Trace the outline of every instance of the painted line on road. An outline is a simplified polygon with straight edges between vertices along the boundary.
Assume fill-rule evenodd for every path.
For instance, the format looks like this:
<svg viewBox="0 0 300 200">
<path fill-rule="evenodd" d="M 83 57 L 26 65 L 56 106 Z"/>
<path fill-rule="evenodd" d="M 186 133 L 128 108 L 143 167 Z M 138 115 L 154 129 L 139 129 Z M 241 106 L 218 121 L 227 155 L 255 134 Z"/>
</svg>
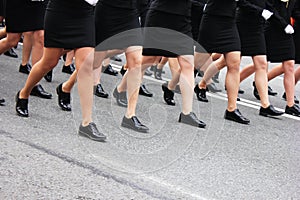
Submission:
<svg viewBox="0 0 300 200">
<path fill-rule="evenodd" d="M 260 109 L 260 103 L 252 101 L 243 98 L 241 98 L 240 97 L 241 101 L 237 101 L 237 105 L 241 105 L 258 110 Z M 217 93 L 207 93 L 207 96 L 209 96 L 216 99 L 227 101 L 227 94 L 226 94 L 219 92 Z M 144 79 L 159 83 L 165 83 L 166 81 L 170 81 L 170 79 L 164 78 L 162 79 L 164 80 L 158 80 L 150 76 L 144 76 Z M 300 117 L 293 116 L 288 114 L 283 114 L 282 117 L 283 117 L 291 119 L 298 121 L 300 121 Z M 120 71 L 120 70 L 122 66 L 115 64 L 111 64 L 114 69 Z M 274 107 L 278 110 L 284 112 L 285 110 L 280 108 Z"/>
</svg>

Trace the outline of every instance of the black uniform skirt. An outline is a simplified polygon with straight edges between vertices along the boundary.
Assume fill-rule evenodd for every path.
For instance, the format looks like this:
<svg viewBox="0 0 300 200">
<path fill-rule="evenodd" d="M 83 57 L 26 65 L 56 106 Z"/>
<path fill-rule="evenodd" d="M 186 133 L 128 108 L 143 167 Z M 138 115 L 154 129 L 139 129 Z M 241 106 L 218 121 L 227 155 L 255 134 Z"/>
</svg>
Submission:
<svg viewBox="0 0 300 200">
<path fill-rule="evenodd" d="M 295 62 L 296 64 L 300 64 L 300 22 L 296 23 L 298 22 L 295 22 L 294 27 L 295 32 L 294 35 L 295 51 Z"/>
<path fill-rule="evenodd" d="M 83 0 L 50 0 L 46 11 L 45 20 L 45 39 L 44 46 L 50 48 L 55 48 L 74 49 L 84 47 L 95 47 L 95 30 L 94 11 L 94 7 L 89 4 Z"/>
<path fill-rule="evenodd" d="M 194 50 L 193 48 L 194 42 L 192 38 L 191 26 L 191 22 L 189 17 L 183 15 L 179 15 L 162 12 L 154 10 L 149 10 L 147 14 L 146 21 L 146 27 L 144 31 L 143 56 L 156 56 L 173 57 L 177 57 L 181 55 L 194 55 Z"/>
<path fill-rule="evenodd" d="M 95 13 L 96 23 L 96 50 L 99 51 L 118 49 L 125 49 L 131 46 L 142 46 L 142 31 L 141 31 L 137 9 L 130 9 L 114 7 L 99 2 L 96 7 Z"/>
<path fill-rule="evenodd" d="M 201 22 L 201 20 L 203 15 L 204 3 L 203 5 L 199 4 L 192 4 L 191 11 L 191 18 L 192 32 L 193 38 L 196 42 L 198 40 L 199 34 L 199 30 Z"/>
<path fill-rule="evenodd" d="M 222 16 L 216 16 L 204 14 L 201 22 L 199 34 L 198 43 L 209 53 L 226 53 L 234 51 L 241 51 L 241 47 L 239 35 L 235 19 L 230 17 Z M 201 49 L 195 48 L 197 52 L 206 53 Z"/>
<path fill-rule="evenodd" d="M 240 38 L 241 42 L 241 55 L 244 56 L 266 55 L 266 45 L 264 31 L 264 24 L 258 19 L 256 19 L 260 21 L 256 21 L 257 23 L 250 22 L 242 20 L 238 22 L 237 23 Z"/>
<path fill-rule="evenodd" d="M 280 26 L 274 23 L 274 26 L 273 24 L 271 25 L 269 24 L 265 32 L 266 43 L 267 47 L 267 57 L 268 61 L 273 62 L 281 62 L 289 60 L 295 60 L 295 46 L 293 38 L 293 35 L 285 33 L 284 29 Z"/>
<path fill-rule="evenodd" d="M 44 17 L 45 13 L 46 3 L 45 1 L 38 1 L 32 2 L 28 0 L 5 0 L 6 2 L 6 14 L 5 12 L 6 30 L 7 32 L 16 33 L 20 33 L 30 31 L 43 30 L 44 28 Z"/>
</svg>

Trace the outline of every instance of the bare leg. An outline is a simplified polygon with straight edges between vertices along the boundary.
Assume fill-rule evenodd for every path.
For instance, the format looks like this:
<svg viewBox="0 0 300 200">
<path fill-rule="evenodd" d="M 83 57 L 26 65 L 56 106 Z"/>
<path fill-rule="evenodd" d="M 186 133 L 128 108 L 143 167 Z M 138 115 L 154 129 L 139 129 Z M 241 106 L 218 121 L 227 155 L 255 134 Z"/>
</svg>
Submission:
<svg viewBox="0 0 300 200">
<path fill-rule="evenodd" d="M 182 94 L 182 111 L 184 115 L 186 115 L 192 112 L 193 99 L 194 91 L 193 93 L 194 83 L 194 56 L 190 55 L 186 55 L 188 56 L 180 56 L 178 57 L 178 61 L 181 67 L 181 72 L 179 81 L 180 85 L 180 89 Z"/>
<path fill-rule="evenodd" d="M 168 89 L 171 90 L 175 90 L 176 86 L 179 82 L 181 72 L 181 68 L 180 66 L 177 58 L 169 58 L 168 61 L 169 59 L 169 64 L 172 75 L 172 79 L 169 81 L 168 85 Z"/>
<path fill-rule="evenodd" d="M 244 81 L 245 79 L 255 72 L 255 69 L 254 64 L 249 64 L 251 65 L 248 65 L 241 70 L 240 73 L 240 82 Z"/>
<path fill-rule="evenodd" d="M 290 107 L 294 105 L 294 92 L 295 84 L 294 67 L 294 60 L 290 60 L 288 61 L 284 61 L 282 67 L 283 65 L 284 75 L 284 86 L 286 93 L 287 105 Z"/>
<path fill-rule="evenodd" d="M 11 48 L 17 45 L 21 37 L 21 33 L 7 33 L 7 36 L 4 38 L 0 40 L 0 54 L 4 53 L 5 52 Z"/>
<path fill-rule="evenodd" d="M 83 47 L 85 48 L 76 49 L 75 52 L 75 61 L 76 69 L 78 70 L 78 74 L 77 78 L 78 82 L 78 90 L 79 94 L 82 113 L 82 126 L 87 126 L 91 121 L 92 123 L 92 117 L 93 95 L 93 70 L 94 52 L 94 48 L 88 47 Z"/>
<path fill-rule="evenodd" d="M 267 108 L 270 104 L 268 96 L 268 85 L 267 70 L 268 66 L 266 56 L 264 55 L 260 55 L 262 56 L 255 56 L 252 58 L 254 63 L 255 71 L 255 84 L 257 88 L 259 95 L 261 103 L 261 105 L 263 108 Z"/>
<path fill-rule="evenodd" d="M 36 84 L 44 77 L 46 73 L 53 69 L 57 64 L 60 57 L 63 51 L 63 49 L 55 48 L 44 48 L 44 54 L 41 60 L 38 61 L 33 67 L 22 90 L 20 91 L 20 95 L 19 97 L 23 99 L 28 99 L 31 91 Z"/>
<path fill-rule="evenodd" d="M 270 81 L 276 77 L 284 73 L 283 67 L 282 64 L 280 64 L 276 66 L 270 70 L 269 69 L 268 76 L 268 81 Z"/>
<path fill-rule="evenodd" d="M 27 65 L 29 62 L 32 49 L 33 41 L 33 32 L 27 32 L 23 33 L 24 38 L 23 41 L 22 58 L 22 64 L 21 62 L 22 66 L 23 66 Z"/>
<path fill-rule="evenodd" d="M 33 34 L 33 38 L 32 55 L 32 65 L 33 65 L 39 61 L 42 57 L 43 53 L 44 41 L 44 31 L 42 30 L 38 30 L 40 31 L 35 31 Z"/>
<path fill-rule="evenodd" d="M 72 64 L 73 62 L 74 54 L 75 56 L 74 50 L 70 51 L 66 54 L 66 56 L 65 66 L 68 66 Z"/>
<path fill-rule="evenodd" d="M 239 86 L 240 80 L 239 65 L 240 67 L 240 52 L 229 52 L 229 53 L 224 54 L 227 65 L 228 70 L 227 71 L 225 83 L 227 88 L 228 103 L 227 110 L 230 112 L 234 111 L 237 107 L 236 103 L 238 95 Z"/>
</svg>

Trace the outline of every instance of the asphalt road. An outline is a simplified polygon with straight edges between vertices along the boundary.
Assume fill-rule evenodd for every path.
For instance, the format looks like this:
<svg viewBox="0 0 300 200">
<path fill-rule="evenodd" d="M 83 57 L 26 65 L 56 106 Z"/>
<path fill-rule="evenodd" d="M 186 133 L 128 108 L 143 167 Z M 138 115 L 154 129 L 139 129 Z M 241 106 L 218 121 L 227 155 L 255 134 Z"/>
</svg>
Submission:
<svg viewBox="0 0 300 200">
<path fill-rule="evenodd" d="M 106 143 L 99 143 L 78 136 L 77 131 L 80 121 L 79 101 L 76 87 L 72 94 L 73 112 L 62 112 L 57 104 L 55 89 L 57 85 L 69 77 L 61 72 L 61 61 L 55 69 L 52 84 L 42 79 L 41 83 L 45 89 L 53 94 L 54 98 L 48 101 L 31 96 L 29 106 L 31 116 L 27 119 L 16 116 L 14 98 L 16 93 L 24 84 L 27 76 L 18 72 L 20 58 L 14 59 L 1 55 L 0 60 L 0 95 L 6 99 L 6 105 L 0 107 L 0 199 L 78 199 L 82 200 L 99 199 L 218 199 L 223 200 L 243 199 L 285 199 L 296 200 L 300 198 L 300 118 L 285 115 L 277 118 L 267 118 L 258 115 L 259 103 L 252 94 L 252 76 L 242 83 L 241 88 L 245 90 L 245 94 L 240 95 L 239 110 L 252 121 L 250 125 L 243 125 L 224 120 L 223 116 L 227 104 L 225 91 L 216 94 L 208 93 L 209 103 L 198 102 L 194 96 L 194 111 L 207 125 L 206 129 L 198 129 L 177 123 L 180 110 L 181 96 L 176 94 L 177 105 L 173 107 L 167 106 L 162 99 L 161 82 L 146 76 L 145 83 L 154 94 L 154 98 L 140 97 L 137 112 L 140 119 L 151 129 L 149 134 L 143 134 L 130 131 L 119 126 L 126 109 L 117 106 L 111 93 L 122 76 L 113 77 L 106 74 L 102 76 L 102 85 L 110 94 L 109 99 L 94 98 L 94 119 L 99 129 L 107 135 L 108 139 Z M 271 87 L 280 94 L 269 99 L 276 108 L 284 109 L 286 103 L 281 98 L 283 91 L 283 78 L 279 77 L 269 83 Z M 224 78 L 226 71 L 222 71 L 220 75 L 221 84 L 217 85 L 223 89 Z M 245 57 L 242 61 L 242 67 L 251 61 Z M 300 98 L 300 83 L 296 88 L 296 95 Z M 165 78 L 170 78 L 170 72 L 166 66 Z M 16 52 L 21 56 L 21 45 Z M 115 63 L 116 68 L 121 64 Z"/>
</svg>

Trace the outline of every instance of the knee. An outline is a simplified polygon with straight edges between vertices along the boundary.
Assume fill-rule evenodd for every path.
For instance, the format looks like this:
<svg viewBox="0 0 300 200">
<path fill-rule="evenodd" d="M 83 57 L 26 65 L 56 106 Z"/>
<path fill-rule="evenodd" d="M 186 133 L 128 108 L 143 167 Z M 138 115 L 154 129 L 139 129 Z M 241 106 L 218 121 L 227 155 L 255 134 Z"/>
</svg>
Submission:
<svg viewBox="0 0 300 200">
<path fill-rule="evenodd" d="M 137 56 L 133 57 L 129 59 L 128 60 L 127 65 L 128 63 L 128 68 L 131 69 L 141 68 L 142 62 L 142 57 L 140 56 Z"/>
<path fill-rule="evenodd" d="M 284 68 L 284 73 L 294 73 L 294 61 L 290 60 L 291 61 L 285 61 L 283 66 Z"/>
</svg>

